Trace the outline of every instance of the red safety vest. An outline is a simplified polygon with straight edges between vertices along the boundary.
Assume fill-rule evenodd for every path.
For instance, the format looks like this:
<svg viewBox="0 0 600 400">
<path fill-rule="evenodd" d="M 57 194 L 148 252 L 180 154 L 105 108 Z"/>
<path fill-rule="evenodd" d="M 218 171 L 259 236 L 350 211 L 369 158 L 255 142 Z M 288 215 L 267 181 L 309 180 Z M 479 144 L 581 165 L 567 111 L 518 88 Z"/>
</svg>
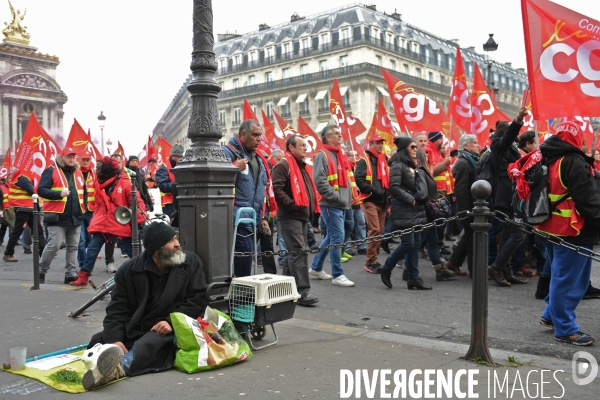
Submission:
<svg viewBox="0 0 600 400">
<path fill-rule="evenodd" d="M 26 208 L 33 209 L 33 200 L 31 196 L 24 190 L 20 187 L 16 185 L 16 183 L 21 175 L 13 175 L 8 185 L 8 201 L 9 207 L 20 208 Z"/>
<path fill-rule="evenodd" d="M 57 168 L 53 166 L 48 167 L 53 168 L 52 177 L 52 185 L 51 190 L 57 191 L 68 190 L 69 188 L 69 183 L 61 168 Z M 67 197 L 62 198 L 58 200 L 45 199 L 44 212 L 59 213 L 64 213 L 67 201 Z M 83 214 L 85 212 L 84 201 L 84 180 L 83 175 L 80 170 L 74 170 L 73 176 L 75 180 L 75 186 L 77 190 L 79 203 Z"/>
<path fill-rule="evenodd" d="M 160 193 L 161 197 L 161 203 L 162 207 L 163 207 L 169 204 L 173 203 L 173 197 L 172 193 L 165 193 L 161 191 Z M 168 173 L 170 181 L 172 182 L 176 181 L 174 176 L 171 172 L 171 168 L 167 168 Z"/>
<path fill-rule="evenodd" d="M 361 159 L 364 159 L 366 163 L 366 174 L 365 179 L 368 183 L 372 185 L 373 184 L 373 180 L 372 165 L 370 158 L 367 154 L 365 157 L 361 157 Z M 371 193 L 363 193 L 361 192 L 358 197 L 358 201 L 354 203 L 357 204 L 361 204 L 367 198 L 371 196 Z M 386 165 L 387 172 L 389 177 L 389 166 Z"/>
<path fill-rule="evenodd" d="M 537 230 L 558 236 L 578 236 L 585 223 L 583 218 L 576 209 L 575 204 L 570 196 L 557 206 L 556 210 L 551 214 L 550 218 L 539 225 L 535 226 Z M 570 192 L 566 188 L 561 179 L 561 165 L 564 157 L 551 163 L 548 170 L 549 181 L 548 186 L 548 195 L 550 203 L 554 203 Z M 590 168 L 590 172 L 593 173 Z"/>
</svg>

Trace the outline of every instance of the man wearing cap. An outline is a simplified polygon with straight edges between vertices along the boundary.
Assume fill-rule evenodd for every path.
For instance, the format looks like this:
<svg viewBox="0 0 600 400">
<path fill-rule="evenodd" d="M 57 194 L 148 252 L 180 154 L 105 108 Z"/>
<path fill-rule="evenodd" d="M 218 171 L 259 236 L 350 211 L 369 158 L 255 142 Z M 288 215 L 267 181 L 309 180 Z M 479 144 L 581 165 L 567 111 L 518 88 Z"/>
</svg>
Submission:
<svg viewBox="0 0 600 400">
<path fill-rule="evenodd" d="M 177 211 L 177 200 L 173 194 L 176 184 L 175 178 L 171 171 L 171 169 L 175 167 L 184 154 L 184 148 L 182 144 L 176 142 L 171 149 L 170 156 L 168 160 L 162 164 L 156 172 L 156 182 L 161 195 L 162 212 L 170 217 Z"/>
<path fill-rule="evenodd" d="M 83 265 L 79 271 L 77 280 L 69 283 L 74 286 L 86 286 L 90 275 L 94 267 L 98 255 L 103 245 L 112 246 L 119 238 L 121 247 L 131 259 L 132 255 L 132 236 L 131 223 L 123 225 L 116 221 L 115 212 L 119 206 L 129 207 L 131 203 L 131 182 L 126 173 L 122 171 L 116 159 L 106 156 L 101 160 L 97 162 L 96 171 L 97 180 L 95 188 L 95 210 L 88 231 L 91 236 Z M 137 210 L 132 213 L 137 216 L 138 223 L 144 222 L 144 217 Z M 139 208 L 144 209 L 144 205 L 138 195 Z"/>
<path fill-rule="evenodd" d="M 143 233 L 143 241 L 145 249 L 140 255 L 124 263 L 115 276 L 115 288 L 112 292 L 111 300 L 107 307 L 102 331 L 93 335 L 88 344 L 88 350 L 82 359 L 87 369 L 83 376 L 82 385 L 88 390 L 124 376 L 135 376 L 151 372 L 159 372 L 172 368 L 177 347 L 174 342 L 174 335 L 169 313 L 177 312 L 182 313 L 194 319 L 203 316 L 207 305 L 206 284 L 202 262 L 195 253 L 181 249 L 176 233 L 169 225 L 161 222 L 153 222 L 145 227 Z"/>
<path fill-rule="evenodd" d="M 87 154 L 85 154 L 79 158 L 80 170 L 82 174 L 84 183 L 83 187 L 84 205 L 84 212 L 82 218 L 82 222 L 80 230 L 80 237 L 78 247 L 78 251 L 77 260 L 80 268 L 82 267 L 85 259 L 85 256 L 90 239 L 90 235 L 88 231 L 89 225 L 93 216 L 93 212 L 95 208 L 95 186 L 96 178 L 94 170 L 91 165 L 91 157 Z"/>
<path fill-rule="evenodd" d="M 147 210 L 153 211 L 153 206 L 150 195 L 148 191 L 148 187 L 145 182 L 144 174 L 139 170 L 139 161 L 138 157 L 134 155 L 130 155 L 127 162 L 126 166 L 128 169 L 136 174 L 136 178 L 133 181 L 144 203 Z"/>
<path fill-rule="evenodd" d="M 389 170 L 387 157 L 383 152 L 383 146 L 384 140 L 379 134 L 375 134 L 370 138 L 369 147 L 365 152 L 367 157 L 359 159 L 355 172 L 356 183 L 360 193 L 359 197 L 362 201 L 361 207 L 367 223 L 368 228 L 367 237 L 382 235 L 384 231 L 386 214 L 386 210 L 390 187 L 389 176 Z M 367 245 L 367 253 L 366 264 L 364 268 L 367 272 L 376 274 L 378 266 L 382 266 L 377 261 L 377 257 L 379 253 L 380 243 L 375 241 Z"/>
<path fill-rule="evenodd" d="M 84 203 L 84 178 L 76 159 L 77 153 L 69 153 L 56 156 L 55 164 L 48 167 L 42 174 L 38 190 L 39 196 L 45 199 L 44 206 L 44 220 L 48 229 L 48 240 L 40 260 L 40 283 L 45 283 L 45 274 L 64 240 L 66 244 L 66 259 L 64 284 L 77 280 L 77 259 L 78 245 L 83 215 L 86 211 Z"/>
</svg>

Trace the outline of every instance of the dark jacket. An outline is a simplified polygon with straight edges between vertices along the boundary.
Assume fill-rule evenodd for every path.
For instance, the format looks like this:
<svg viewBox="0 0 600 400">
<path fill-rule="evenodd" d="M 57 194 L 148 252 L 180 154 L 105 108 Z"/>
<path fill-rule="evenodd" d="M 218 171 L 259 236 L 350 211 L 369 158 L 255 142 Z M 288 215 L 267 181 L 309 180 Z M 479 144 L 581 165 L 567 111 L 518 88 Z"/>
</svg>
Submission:
<svg viewBox="0 0 600 400">
<path fill-rule="evenodd" d="M 156 274 L 145 266 L 149 255 L 146 251 L 126 262 L 119 268 L 115 276 L 115 287 L 111 295 L 111 300 L 106 309 L 106 316 L 103 322 L 104 329 L 102 336 L 105 343 L 111 343 L 118 342 L 129 343 L 140 338 L 150 330 L 146 327 L 151 327 L 158 322 L 166 321 L 171 325 L 170 312 L 180 312 L 194 319 L 204 314 L 207 303 L 206 285 L 203 267 L 200 258 L 194 253 L 184 250 L 187 258 L 184 264 L 174 267 L 169 271 L 165 289 L 152 311 L 147 309 L 151 289 L 156 298 L 156 289 L 149 287 L 150 274 Z M 164 359 L 157 358 L 151 369 L 157 371 L 167 369 L 172 366 L 176 347 L 172 345 L 172 355 Z M 130 375 L 135 375 L 141 371 L 130 371 Z M 136 348 L 136 353 L 141 350 Z M 149 357 L 146 353 L 144 358 Z"/>
<path fill-rule="evenodd" d="M 277 219 L 295 219 L 305 222 L 309 221 L 313 208 L 315 197 L 310 179 L 306 167 L 306 163 L 295 159 L 298 164 L 308 196 L 309 206 L 305 207 L 300 207 L 296 206 L 291 189 L 290 180 L 289 165 L 285 157 L 272 169 L 272 180 L 274 193 L 277 204 Z"/>
<path fill-rule="evenodd" d="M 394 228 L 401 229 L 405 229 L 418 224 L 423 224 L 427 222 L 425 206 L 421 204 L 412 205 L 415 200 L 413 195 L 415 188 L 415 179 L 414 166 L 409 166 L 408 160 L 403 159 L 403 151 L 393 156 L 391 160 L 390 177 L 390 192 L 392 197 L 391 204 L 391 213 L 390 215 Z"/>
<path fill-rule="evenodd" d="M 166 193 L 172 193 L 174 188 L 173 187 L 173 183 L 170 178 L 168 173 L 167 166 L 163 163 L 156 172 L 155 176 L 158 188 L 161 192 Z M 178 199 L 174 198 L 172 203 L 164 206 L 162 212 L 167 215 L 172 216 L 177 210 L 177 200 Z M 171 169 L 175 167 L 177 163 L 171 157 L 166 161 L 169 162 L 171 166 Z"/>
<path fill-rule="evenodd" d="M 517 143 L 515 141 L 522 126 L 513 120 L 502 137 L 493 139 L 491 146 L 491 162 L 494 167 L 498 177 L 494 193 L 494 207 L 509 211 L 512 216 L 512 182 L 508 175 L 507 169 L 509 164 L 521 158 Z"/>
<path fill-rule="evenodd" d="M 78 163 L 71 167 L 66 165 L 60 156 L 56 156 L 56 166 L 49 166 L 42 174 L 38 189 L 38 195 L 45 199 L 58 200 L 62 199 L 61 191 L 56 190 L 52 190 L 53 182 L 52 176 L 55 168 L 57 167 L 61 168 L 65 175 L 70 193 L 67 199 L 64 212 L 60 214 L 57 222 L 46 222 L 50 226 L 80 226 L 83 216 L 79 200 L 79 196 L 75 182 L 74 171 L 80 168 Z"/>
<path fill-rule="evenodd" d="M 366 181 L 367 167 L 366 160 L 361 158 L 358 162 L 354 173 L 355 175 L 355 179 L 359 192 L 371 195 L 363 201 L 366 202 L 371 202 L 375 204 L 386 206 L 390 190 L 382 187 L 381 180 L 377 166 L 377 158 L 369 149 L 364 152 L 368 156 L 372 166 L 372 172 L 373 180 L 372 184 Z"/>
<path fill-rule="evenodd" d="M 17 186 L 28 193 L 31 196 L 35 193 L 33 184 L 32 183 L 28 178 L 23 175 L 20 175 L 17 180 L 18 181 L 14 184 Z M 25 208 L 16 208 L 15 212 L 33 212 L 33 209 Z"/>
<path fill-rule="evenodd" d="M 454 192 L 456 199 L 457 211 L 471 210 L 473 209 L 474 199 L 471 193 L 471 186 L 477 180 L 476 168 L 478 157 L 477 155 L 473 155 L 464 150 L 459 152 L 459 155 L 453 167 L 453 176 L 455 181 Z M 466 157 L 470 156 L 473 162 Z"/>
<path fill-rule="evenodd" d="M 267 185 L 267 174 L 264 163 L 258 158 L 257 160 L 260 170 L 258 174 L 258 183 L 254 179 L 254 172 L 251 163 L 248 161 L 246 174 L 243 170 L 237 173 L 235 181 L 235 195 L 233 215 L 234 219 L 239 208 L 244 207 L 250 207 L 254 209 L 256 213 L 258 227 L 260 227 L 263 211 L 263 206 L 265 198 L 265 189 Z M 221 146 L 225 154 L 231 162 L 237 161 L 239 157 L 251 159 L 235 135 L 230 139 L 229 144 L 235 148 L 236 153 L 228 146 Z M 255 153 L 253 157 L 259 157 Z"/>
<path fill-rule="evenodd" d="M 551 159 L 565 156 L 561 164 L 561 181 L 566 187 L 575 204 L 577 210 L 583 218 L 585 222 L 580 234 L 574 237 L 562 237 L 566 241 L 578 245 L 593 245 L 598 244 L 598 236 L 600 232 L 600 185 L 597 178 L 590 173 L 590 167 L 593 167 L 594 159 L 585 155 L 581 150 L 567 143 L 555 136 L 551 136 L 539 147 L 545 159 Z"/>
<path fill-rule="evenodd" d="M 137 167 L 133 168 L 127 167 L 136 174 L 136 178 L 132 180 L 144 203 L 147 210 L 153 211 L 153 205 L 145 180 L 143 173 Z"/>
</svg>

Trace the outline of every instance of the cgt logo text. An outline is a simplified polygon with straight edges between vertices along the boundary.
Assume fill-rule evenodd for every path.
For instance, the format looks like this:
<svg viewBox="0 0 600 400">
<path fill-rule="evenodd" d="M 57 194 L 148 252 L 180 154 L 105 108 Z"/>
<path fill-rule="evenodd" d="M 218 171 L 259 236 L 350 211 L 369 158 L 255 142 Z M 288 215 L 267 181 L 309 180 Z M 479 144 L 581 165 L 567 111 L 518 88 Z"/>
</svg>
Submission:
<svg viewBox="0 0 600 400">
<path fill-rule="evenodd" d="M 388 369 L 376 370 L 352 370 L 341 369 L 340 374 L 340 398 L 409 398 L 413 399 L 426 398 L 434 399 L 439 398 L 480 398 L 480 393 L 477 391 L 481 372 L 477 369 L 460 369 L 456 371 L 436 369 L 393 370 Z M 564 370 L 535 369 L 527 371 L 514 370 L 514 377 L 510 378 L 509 370 L 495 370 L 489 370 L 482 384 L 487 383 L 487 389 L 481 394 L 481 398 L 563 398 L 566 390 L 560 380 L 564 378 Z M 595 379 L 598 373 L 598 363 L 592 355 L 586 352 L 581 351 L 574 354 L 572 364 L 572 378 L 575 385 L 587 385 Z"/>
</svg>

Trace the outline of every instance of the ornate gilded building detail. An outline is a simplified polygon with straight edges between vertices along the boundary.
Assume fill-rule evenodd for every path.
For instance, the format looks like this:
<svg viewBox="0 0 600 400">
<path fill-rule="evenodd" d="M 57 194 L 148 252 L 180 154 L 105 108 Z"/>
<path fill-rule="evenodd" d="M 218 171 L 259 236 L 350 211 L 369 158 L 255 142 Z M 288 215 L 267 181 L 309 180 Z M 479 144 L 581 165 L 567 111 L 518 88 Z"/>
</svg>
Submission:
<svg viewBox="0 0 600 400">
<path fill-rule="evenodd" d="M 26 13 L 26 9 L 22 14 L 20 10 L 15 10 L 10 1 L 9 0 L 9 4 L 12 17 L 12 21 L 10 23 L 6 22 L 4 23 L 6 27 L 2 31 L 5 37 L 5 42 L 11 42 L 25 45 L 29 45 L 29 40 L 31 35 L 27 31 L 27 27 L 23 25 L 23 21 Z"/>
<path fill-rule="evenodd" d="M 60 89 L 54 84 L 47 79 L 33 74 L 19 74 L 11 77 L 2 83 L 8 85 L 25 87 L 44 90 L 59 91 Z"/>
</svg>

